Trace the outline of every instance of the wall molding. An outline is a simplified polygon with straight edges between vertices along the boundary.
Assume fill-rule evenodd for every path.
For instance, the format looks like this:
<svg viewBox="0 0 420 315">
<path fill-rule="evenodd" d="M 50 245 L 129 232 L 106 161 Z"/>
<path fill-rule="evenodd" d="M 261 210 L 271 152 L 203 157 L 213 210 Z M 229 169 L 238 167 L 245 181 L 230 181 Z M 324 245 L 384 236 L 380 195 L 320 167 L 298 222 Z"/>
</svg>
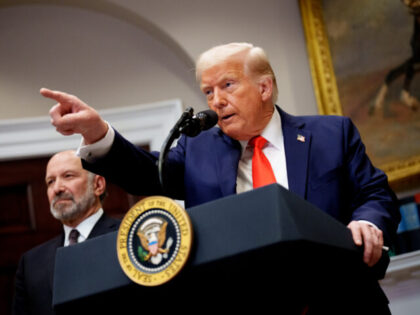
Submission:
<svg viewBox="0 0 420 315">
<path fill-rule="evenodd" d="M 420 272 L 420 250 L 416 250 L 418 251 L 415 251 L 391 257 L 391 261 L 387 271 L 387 276 L 391 276 L 392 275 L 397 274 L 400 272 L 405 272 L 408 270 L 412 271 L 419 270 Z"/>
<path fill-rule="evenodd" d="M 47 156 L 59 151 L 71 149 L 76 149 L 80 143 L 81 135 L 64 136 L 58 133 L 51 124 L 49 116 L 32 118 L 0 120 L 0 161 Z M 130 141 L 139 145 L 149 144 L 151 150 L 160 150 L 160 147 L 172 127 L 178 119 L 183 110 L 182 102 L 178 99 L 164 101 L 153 103 L 108 109 L 98 110 L 101 116 L 106 120 L 125 137 Z"/>
</svg>

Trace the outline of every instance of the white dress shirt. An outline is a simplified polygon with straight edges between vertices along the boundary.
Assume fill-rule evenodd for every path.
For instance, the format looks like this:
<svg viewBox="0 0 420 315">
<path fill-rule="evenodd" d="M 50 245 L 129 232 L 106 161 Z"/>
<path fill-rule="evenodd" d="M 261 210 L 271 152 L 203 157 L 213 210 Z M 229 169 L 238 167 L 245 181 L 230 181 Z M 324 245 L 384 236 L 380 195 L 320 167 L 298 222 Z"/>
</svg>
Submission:
<svg viewBox="0 0 420 315">
<path fill-rule="evenodd" d="M 102 208 L 100 208 L 97 212 L 90 216 L 79 224 L 78 226 L 74 228 L 63 224 L 65 236 L 64 245 L 64 246 L 68 246 L 69 244 L 69 235 L 71 231 L 71 230 L 76 229 L 79 231 L 78 243 L 85 241 L 88 237 L 95 225 L 98 221 L 104 212 Z"/>
<path fill-rule="evenodd" d="M 273 170 L 277 182 L 288 190 L 288 184 L 286 160 L 283 135 L 280 115 L 276 108 L 269 123 L 263 131 L 261 135 L 263 137 L 268 141 L 262 151 L 269 161 Z M 253 189 L 252 178 L 252 163 L 253 147 L 248 145 L 248 141 L 240 141 L 242 148 L 242 154 L 239 162 L 238 169 L 236 193 L 239 193 L 251 190 Z"/>
<path fill-rule="evenodd" d="M 92 144 L 86 145 L 83 136 L 79 146 L 76 152 L 76 155 L 89 162 L 94 162 L 95 160 L 104 156 L 108 153 L 112 145 L 115 136 L 115 132 L 111 125 L 107 122 L 108 126 L 108 130 L 106 134 L 103 138 L 96 142 Z"/>
</svg>

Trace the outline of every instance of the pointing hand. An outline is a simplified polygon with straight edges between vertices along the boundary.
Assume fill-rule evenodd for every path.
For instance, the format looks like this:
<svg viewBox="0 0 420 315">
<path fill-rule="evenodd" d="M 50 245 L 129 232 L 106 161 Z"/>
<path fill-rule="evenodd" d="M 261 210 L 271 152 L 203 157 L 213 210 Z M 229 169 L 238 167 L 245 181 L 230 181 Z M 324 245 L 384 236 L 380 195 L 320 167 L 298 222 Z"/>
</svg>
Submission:
<svg viewBox="0 0 420 315">
<path fill-rule="evenodd" d="M 108 124 L 99 116 L 98 112 L 75 96 L 59 91 L 54 91 L 44 88 L 39 91 L 43 96 L 57 101 L 58 103 L 50 109 L 51 122 L 53 126 L 55 126 L 57 131 L 64 135 L 80 134 L 84 137 L 85 144 L 91 144 L 103 138 L 106 134 L 108 130 Z"/>
</svg>

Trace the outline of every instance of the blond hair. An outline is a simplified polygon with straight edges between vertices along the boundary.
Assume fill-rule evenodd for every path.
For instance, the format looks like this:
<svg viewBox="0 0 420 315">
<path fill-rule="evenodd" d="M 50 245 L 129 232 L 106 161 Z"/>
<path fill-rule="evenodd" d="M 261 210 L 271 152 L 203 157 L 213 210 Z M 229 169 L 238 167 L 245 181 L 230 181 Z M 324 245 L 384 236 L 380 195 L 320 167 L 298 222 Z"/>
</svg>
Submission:
<svg viewBox="0 0 420 315">
<path fill-rule="evenodd" d="M 197 60 L 196 65 L 196 78 L 198 82 L 200 82 L 202 73 L 206 70 L 233 57 L 242 57 L 244 64 L 244 72 L 250 75 L 255 75 L 259 78 L 268 77 L 272 79 L 273 85 L 272 101 L 275 103 L 278 96 L 278 89 L 274 72 L 270 64 L 267 56 L 264 50 L 249 43 L 230 43 L 228 44 L 216 46 L 202 53 Z"/>
</svg>

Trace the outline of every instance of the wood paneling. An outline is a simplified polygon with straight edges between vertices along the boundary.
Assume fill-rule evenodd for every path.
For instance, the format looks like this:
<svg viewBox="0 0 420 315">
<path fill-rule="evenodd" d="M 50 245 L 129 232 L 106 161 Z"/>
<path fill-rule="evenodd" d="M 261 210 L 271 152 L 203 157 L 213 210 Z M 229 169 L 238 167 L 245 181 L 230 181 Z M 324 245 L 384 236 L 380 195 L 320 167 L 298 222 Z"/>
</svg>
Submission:
<svg viewBox="0 0 420 315">
<path fill-rule="evenodd" d="M 59 221 L 53 218 L 50 213 L 45 181 L 45 170 L 49 157 L 0 162 L 0 285 L 0 314 L 10 314 L 14 285 L 14 278 L 18 262 L 23 253 L 39 244 L 44 242 L 61 233 L 62 227 Z M 121 188 L 107 182 L 107 195 L 103 207 L 107 214 L 116 218 L 122 218 L 129 208 L 141 198 L 125 193 Z"/>
<path fill-rule="evenodd" d="M 17 233 L 34 230 L 35 224 L 32 199 L 32 189 L 30 185 L 22 184 L 0 188 L 0 205 L 2 205 L 2 209 L 0 212 L 0 235 L 12 233 Z"/>
</svg>

